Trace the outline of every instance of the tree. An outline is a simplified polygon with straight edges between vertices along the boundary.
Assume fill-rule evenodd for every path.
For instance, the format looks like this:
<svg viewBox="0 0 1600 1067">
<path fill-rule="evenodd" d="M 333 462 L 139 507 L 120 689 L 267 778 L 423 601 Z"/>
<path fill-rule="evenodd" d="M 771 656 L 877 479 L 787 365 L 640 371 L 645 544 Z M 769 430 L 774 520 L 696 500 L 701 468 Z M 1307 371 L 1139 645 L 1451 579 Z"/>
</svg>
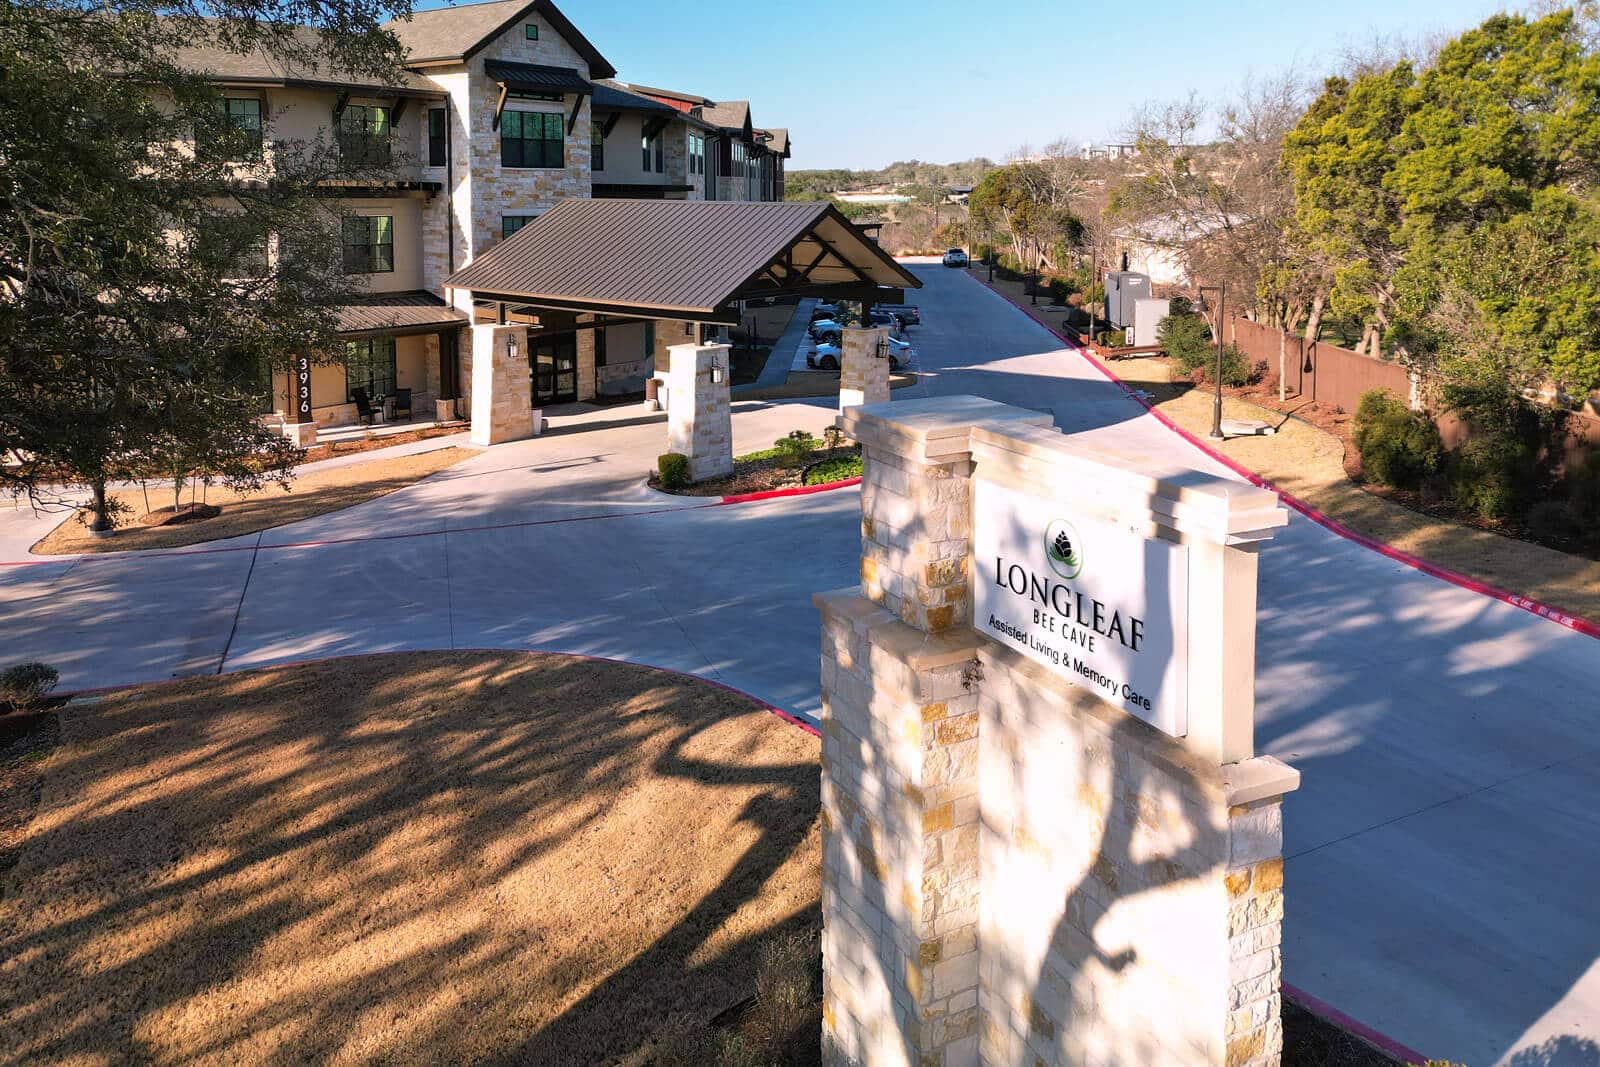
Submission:
<svg viewBox="0 0 1600 1067">
<path fill-rule="evenodd" d="M 179 46 L 209 41 L 234 49 L 264 48 L 284 61 L 393 73 L 399 47 L 380 21 L 404 9 L 384 0 L 339 0 L 282 7 L 270 0 L 155 5 L 135 0 L 107 10 L 36 0 L 0 12 L 0 379 L 0 455 L 0 486 L 46 505 L 66 502 L 71 485 L 90 489 L 95 530 L 114 526 L 107 482 L 167 466 L 179 456 L 241 484 L 284 470 L 294 457 L 256 426 L 264 374 L 306 351 L 339 352 L 330 307 L 348 300 L 351 290 L 337 260 L 339 219 L 316 194 L 326 179 L 348 175 L 329 145 L 267 140 L 228 121 L 214 87 L 173 60 Z M 308 39 L 280 20 L 285 13 L 308 20 L 320 32 Z"/>
<path fill-rule="evenodd" d="M 1406 60 L 1347 79 L 1332 79 L 1289 137 L 1287 158 L 1296 183 L 1296 219 L 1332 279 L 1330 302 L 1335 312 L 1364 321 L 1363 346 L 1377 356 L 1380 337 L 1394 354 L 1433 380 L 1446 403 L 1504 427 L 1520 421 L 1521 396 L 1532 390 L 1587 391 L 1600 383 L 1600 264 L 1595 252 L 1600 215 L 1593 192 L 1600 167 L 1600 63 L 1571 10 L 1533 19 L 1500 14 L 1441 46 L 1421 68 Z"/>
<path fill-rule="evenodd" d="M 1181 248 L 1190 276 L 1223 286 L 1254 318 L 1281 329 L 1292 329 L 1315 298 L 1294 221 L 1294 188 L 1282 164 L 1283 140 L 1303 111 L 1303 89 L 1293 70 L 1275 78 L 1247 81 L 1233 98 L 1214 108 L 1196 96 L 1140 109 L 1130 131 L 1139 163 L 1138 171 L 1118 182 L 1108 205 L 1109 213 L 1137 234 Z M 1215 115 L 1219 136 L 1215 143 L 1202 143 L 1199 135 Z"/>
<path fill-rule="evenodd" d="M 1069 158 L 1060 142 L 1042 158 L 1021 158 L 987 173 L 974 189 L 967 204 L 974 226 L 985 232 L 1004 236 L 1010 241 L 1015 259 L 1025 269 L 1040 269 L 1057 247 L 1074 245 L 1082 238 L 1082 223 L 1072 209 L 1073 201 L 1084 193 L 1082 169 Z"/>
</svg>

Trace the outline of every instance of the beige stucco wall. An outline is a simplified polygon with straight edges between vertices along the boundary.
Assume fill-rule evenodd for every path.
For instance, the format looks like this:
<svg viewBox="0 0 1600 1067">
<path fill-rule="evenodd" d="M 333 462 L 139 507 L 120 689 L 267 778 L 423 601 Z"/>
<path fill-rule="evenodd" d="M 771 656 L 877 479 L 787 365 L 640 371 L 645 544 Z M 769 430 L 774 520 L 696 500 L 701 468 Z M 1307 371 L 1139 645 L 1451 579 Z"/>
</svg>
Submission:
<svg viewBox="0 0 1600 1067">
<path fill-rule="evenodd" d="M 371 292 L 390 292 L 416 290 L 423 287 L 423 219 L 424 201 L 412 198 L 344 200 L 337 202 L 341 210 L 357 216 L 391 216 L 394 221 L 394 270 L 355 276 Z"/>
</svg>

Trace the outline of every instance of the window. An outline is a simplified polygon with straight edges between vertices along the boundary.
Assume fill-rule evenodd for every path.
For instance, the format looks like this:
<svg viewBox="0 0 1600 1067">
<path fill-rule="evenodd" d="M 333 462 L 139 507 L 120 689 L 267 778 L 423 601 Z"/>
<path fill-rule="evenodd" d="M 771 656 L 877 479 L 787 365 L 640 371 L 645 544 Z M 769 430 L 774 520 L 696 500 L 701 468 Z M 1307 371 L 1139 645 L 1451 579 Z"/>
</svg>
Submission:
<svg viewBox="0 0 1600 1067">
<path fill-rule="evenodd" d="M 219 265 L 230 272 L 224 276 L 234 278 L 263 278 L 269 273 L 266 235 L 255 231 L 250 216 L 218 214 L 204 217 L 198 220 L 194 253 L 208 265 Z"/>
<path fill-rule="evenodd" d="M 516 168 L 559 168 L 563 166 L 563 116 L 555 113 L 512 111 L 508 110 L 501 115 L 502 166 Z"/>
<path fill-rule="evenodd" d="M 603 171 L 605 167 L 604 138 L 604 126 L 600 123 L 594 121 L 591 125 L 591 169 L 595 171 Z"/>
<path fill-rule="evenodd" d="M 447 161 L 446 111 L 442 108 L 435 108 L 428 111 L 428 165 L 434 167 L 445 166 Z"/>
<path fill-rule="evenodd" d="M 531 41 L 537 41 L 539 38 L 539 29 L 537 23 L 529 23 L 525 25 L 525 39 Z"/>
<path fill-rule="evenodd" d="M 705 149 L 706 143 L 703 137 L 691 135 L 689 139 L 689 173 L 704 175 L 705 171 Z"/>
<path fill-rule="evenodd" d="M 661 133 L 651 136 L 641 136 L 642 160 L 642 170 L 647 173 L 653 172 L 660 173 L 664 172 L 664 147 Z"/>
<path fill-rule="evenodd" d="M 390 272 L 394 271 L 393 216 L 356 216 L 343 219 L 343 265 L 346 273 L 369 273 Z"/>
<path fill-rule="evenodd" d="M 732 143 L 732 176 L 743 176 L 746 172 L 746 147 L 741 141 Z"/>
<path fill-rule="evenodd" d="M 338 135 L 342 162 L 354 165 L 385 165 L 391 161 L 391 108 L 383 106 L 350 104 L 346 106 L 340 116 Z"/>
<path fill-rule="evenodd" d="M 396 379 L 396 348 L 394 337 L 382 337 L 347 343 L 346 379 L 347 385 L 347 402 L 354 402 L 353 392 L 357 389 L 365 390 L 369 398 L 376 401 L 394 393 Z"/>
<path fill-rule="evenodd" d="M 536 215 L 508 215 L 502 217 L 502 237 L 507 239 L 537 217 Z"/>
<path fill-rule="evenodd" d="M 219 122 L 215 128 L 209 127 L 197 131 L 197 152 L 213 160 L 238 161 L 258 159 L 261 154 L 263 135 L 262 101 L 258 98 L 226 98 L 218 103 Z"/>
</svg>

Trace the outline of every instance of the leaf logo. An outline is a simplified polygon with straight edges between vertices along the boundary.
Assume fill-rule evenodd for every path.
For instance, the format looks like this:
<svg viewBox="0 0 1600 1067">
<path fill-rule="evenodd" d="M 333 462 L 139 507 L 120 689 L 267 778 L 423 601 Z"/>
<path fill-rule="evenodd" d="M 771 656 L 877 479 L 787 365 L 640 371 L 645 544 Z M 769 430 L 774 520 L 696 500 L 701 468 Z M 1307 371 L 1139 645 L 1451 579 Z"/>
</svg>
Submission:
<svg viewBox="0 0 1600 1067">
<path fill-rule="evenodd" d="M 1063 579 L 1074 579 L 1082 572 L 1084 561 L 1082 541 L 1076 529 L 1068 522 L 1059 519 L 1050 523 L 1045 532 L 1044 539 L 1045 553 L 1050 568 Z"/>
</svg>

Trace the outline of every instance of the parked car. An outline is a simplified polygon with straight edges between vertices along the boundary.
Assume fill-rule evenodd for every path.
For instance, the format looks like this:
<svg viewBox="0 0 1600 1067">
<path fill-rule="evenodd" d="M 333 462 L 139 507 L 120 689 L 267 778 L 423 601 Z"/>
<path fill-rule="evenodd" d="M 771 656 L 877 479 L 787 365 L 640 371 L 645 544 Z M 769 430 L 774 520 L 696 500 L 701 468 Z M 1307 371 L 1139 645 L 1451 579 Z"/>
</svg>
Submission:
<svg viewBox="0 0 1600 1067">
<path fill-rule="evenodd" d="M 842 358 L 842 349 L 837 343 L 821 343 L 816 346 L 815 351 L 807 355 L 806 362 L 809 367 L 831 370 L 839 369 Z M 914 350 L 909 342 L 890 336 L 889 341 L 890 350 L 888 357 L 892 370 L 898 370 L 912 362 L 915 355 Z"/>
<path fill-rule="evenodd" d="M 817 341 L 826 341 L 830 339 L 836 343 L 842 336 L 842 326 L 837 322 L 831 319 L 821 319 L 811 323 L 808 329 L 810 336 Z"/>
<path fill-rule="evenodd" d="M 955 268 L 966 268 L 969 264 L 969 257 L 963 249 L 957 248 L 950 248 L 945 253 L 943 259 L 944 266 Z"/>
<path fill-rule="evenodd" d="M 830 302 L 821 302 L 814 306 L 811 313 L 811 317 L 813 321 L 822 318 L 831 318 L 838 312 L 838 307 L 836 303 Z"/>
</svg>

